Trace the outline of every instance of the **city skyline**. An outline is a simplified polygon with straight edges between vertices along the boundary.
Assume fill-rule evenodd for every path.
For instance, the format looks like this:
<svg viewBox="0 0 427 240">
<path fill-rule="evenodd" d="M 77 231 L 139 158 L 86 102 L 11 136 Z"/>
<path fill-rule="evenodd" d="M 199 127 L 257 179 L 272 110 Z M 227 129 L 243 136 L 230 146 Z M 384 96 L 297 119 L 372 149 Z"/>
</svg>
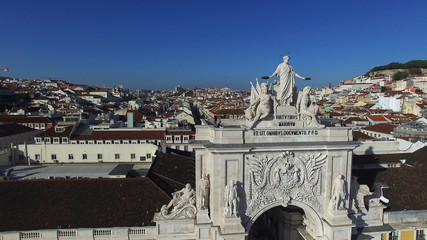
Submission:
<svg viewBox="0 0 427 240">
<path fill-rule="evenodd" d="M 22 78 L 53 78 L 81 84 L 115 86 L 122 84 L 129 89 L 173 89 L 177 84 L 186 88 L 203 87 L 229 87 L 233 89 L 249 90 L 249 82 L 266 75 L 272 74 L 284 55 L 291 55 L 290 63 L 299 75 L 313 78 L 308 84 L 297 79 L 296 84 L 300 89 L 306 85 L 317 87 L 326 86 L 330 83 L 334 85 L 365 73 L 375 66 L 426 58 L 427 50 L 423 40 L 427 38 L 427 31 L 423 30 L 426 22 L 424 10 L 427 3 L 420 1 L 410 1 L 403 4 L 397 1 L 360 2 L 355 3 L 332 1 L 328 4 L 311 1 L 286 2 L 276 1 L 263 2 L 259 1 L 244 2 L 240 1 L 89 1 L 24 1 L 3 1 L 3 36 L 0 40 L 2 56 L 0 68 L 9 68 L 10 72 L 1 75 Z"/>
</svg>

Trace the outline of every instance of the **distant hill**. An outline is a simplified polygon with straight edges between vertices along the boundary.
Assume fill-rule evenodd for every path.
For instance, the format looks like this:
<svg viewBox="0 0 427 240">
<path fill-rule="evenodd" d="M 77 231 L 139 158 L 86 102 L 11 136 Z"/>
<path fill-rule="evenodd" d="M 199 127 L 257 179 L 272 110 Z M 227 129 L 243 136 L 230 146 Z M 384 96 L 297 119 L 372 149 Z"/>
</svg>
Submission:
<svg viewBox="0 0 427 240">
<path fill-rule="evenodd" d="M 406 63 L 393 62 L 387 65 L 379 66 L 372 68 L 368 73 L 367 71 L 366 76 L 390 75 L 393 75 L 399 72 L 409 74 L 426 74 L 427 72 L 427 60 L 413 60 Z"/>
</svg>

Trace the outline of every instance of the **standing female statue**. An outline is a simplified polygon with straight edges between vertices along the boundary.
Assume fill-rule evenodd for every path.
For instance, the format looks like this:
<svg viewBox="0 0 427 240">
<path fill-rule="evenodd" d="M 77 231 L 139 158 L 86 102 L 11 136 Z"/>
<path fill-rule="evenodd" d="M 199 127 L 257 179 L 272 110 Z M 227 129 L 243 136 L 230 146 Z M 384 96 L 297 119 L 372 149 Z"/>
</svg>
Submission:
<svg viewBox="0 0 427 240">
<path fill-rule="evenodd" d="M 274 81 L 273 86 L 274 84 L 274 89 L 276 93 L 276 98 L 279 104 L 282 105 L 288 106 L 291 104 L 295 90 L 295 76 L 304 80 L 310 80 L 310 78 L 305 78 L 298 75 L 288 63 L 290 56 L 284 56 L 283 59 L 284 62 L 278 65 L 276 71 L 268 78 L 272 78 L 275 76 L 279 76 L 279 81 Z"/>
</svg>

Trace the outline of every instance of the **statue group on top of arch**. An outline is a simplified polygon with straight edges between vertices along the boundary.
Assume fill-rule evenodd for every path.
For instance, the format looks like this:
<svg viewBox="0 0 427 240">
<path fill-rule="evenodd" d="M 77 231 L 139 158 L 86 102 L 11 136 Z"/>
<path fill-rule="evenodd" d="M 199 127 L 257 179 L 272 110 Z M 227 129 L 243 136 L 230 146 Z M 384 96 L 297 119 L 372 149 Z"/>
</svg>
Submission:
<svg viewBox="0 0 427 240">
<path fill-rule="evenodd" d="M 304 80 L 310 80 L 310 78 L 302 77 L 294 71 L 292 67 L 288 63 L 290 57 L 288 56 L 283 57 L 283 63 L 278 64 L 276 71 L 271 76 L 262 78 L 270 79 L 278 75 L 279 80 L 275 80 L 269 87 L 269 82 L 260 84 L 256 78 L 256 87 L 251 83 L 251 93 L 250 106 L 245 111 L 245 116 L 247 120 L 246 126 L 251 129 L 257 121 L 267 118 L 272 112 L 276 113 L 279 106 L 291 106 L 296 92 L 295 81 L 295 76 Z M 310 87 L 307 87 L 299 93 L 298 100 L 296 104 L 297 112 L 301 120 L 305 121 L 307 126 L 316 127 L 325 127 L 319 123 L 316 117 L 318 109 L 318 107 L 315 103 L 311 103 L 309 96 Z M 272 87 L 274 87 L 274 93 L 272 88 Z"/>
</svg>

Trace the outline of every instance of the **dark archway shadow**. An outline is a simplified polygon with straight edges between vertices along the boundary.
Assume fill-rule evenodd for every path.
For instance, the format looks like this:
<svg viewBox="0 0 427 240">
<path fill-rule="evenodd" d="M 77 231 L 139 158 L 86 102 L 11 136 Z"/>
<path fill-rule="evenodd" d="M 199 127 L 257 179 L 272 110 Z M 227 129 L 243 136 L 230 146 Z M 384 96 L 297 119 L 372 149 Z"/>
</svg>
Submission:
<svg viewBox="0 0 427 240">
<path fill-rule="evenodd" d="M 305 214 L 301 208 L 293 206 L 289 206 L 285 207 L 281 206 L 271 208 L 258 217 L 252 225 L 249 231 L 247 239 L 250 240 L 265 240 L 263 239 L 273 240 L 290 239 L 301 240 L 305 239 L 301 236 L 300 230 L 305 228 L 304 224 Z"/>
</svg>

